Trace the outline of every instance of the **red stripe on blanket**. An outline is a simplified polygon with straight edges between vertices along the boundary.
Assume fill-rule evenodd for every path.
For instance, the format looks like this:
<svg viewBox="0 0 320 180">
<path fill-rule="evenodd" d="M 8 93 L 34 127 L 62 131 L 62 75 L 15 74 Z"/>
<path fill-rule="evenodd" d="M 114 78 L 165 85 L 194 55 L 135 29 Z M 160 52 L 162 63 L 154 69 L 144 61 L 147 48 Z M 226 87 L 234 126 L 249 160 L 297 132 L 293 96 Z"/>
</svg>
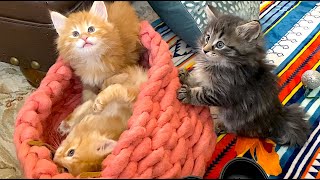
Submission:
<svg viewBox="0 0 320 180">
<path fill-rule="evenodd" d="M 285 87 L 280 91 L 279 96 L 280 101 L 282 102 L 291 92 L 301 81 L 301 77 L 304 72 L 311 69 L 319 60 L 320 56 L 320 51 L 319 51 L 313 55 L 309 61 L 300 69 L 299 66 L 301 66 L 307 59 L 310 54 L 317 49 L 320 44 L 320 38 L 319 38 L 309 46 L 303 53 L 290 67 L 285 73 L 281 75 L 279 82 L 280 86 L 283 86 L 285 82 L 289 79 L 291 79 L 291 81 L 285 85 Z M 291 77 L 296 71 L 300 71 L 297 73 L 292 77 Z"/>
<path fill-rule="evenodd" d="M 220 175 L 221 171 L 227 162 L 236 157 L 235 146 L 235 145 L 237 138 L 234 134 L 226 134 L 216 145 L 215 151 L 214 152 L 208 164 L 207 165 L 207 170 L 204 179 L 218 179 Z"/>
</svg>

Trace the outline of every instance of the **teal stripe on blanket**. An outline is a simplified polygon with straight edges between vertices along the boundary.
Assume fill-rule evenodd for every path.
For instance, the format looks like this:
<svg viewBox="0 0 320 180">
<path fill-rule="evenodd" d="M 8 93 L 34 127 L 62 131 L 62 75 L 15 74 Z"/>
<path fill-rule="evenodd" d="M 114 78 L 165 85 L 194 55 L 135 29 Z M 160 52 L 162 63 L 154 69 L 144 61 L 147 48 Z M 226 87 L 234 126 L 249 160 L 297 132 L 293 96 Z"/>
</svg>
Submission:
<svg viewBox="0 0 320 180">
<path fill-rule="evenodd" d="M 262 31 L 264 31 L 264 32 L 268 29 L 277 21 L 288 11 L 295 6 L 298 2 L 292 1 L 283 1 L 276 6 L 263 17 L 260 21 L 262 25 Z"/>
<path fill-rule="evenodd" d="M 305 109 L 305 111 L 309 110 L 312 105 L 314 104 L 317 99 L 318 98 L 312 98 L 310 102 L 308 104 L 304 109 Z M 320 96 L 320 90 L 316 95 L 316 96 Z"/>
<path fill-rule="evenodd" d="M 315 5 L 319 2 L 315 1 L 310 2 L 306 1 L 302 1 L 297 7 L 290 12 L 289 12 L 287 16 L 282 19 L 275 27 L 265 35 L 266 43 L 266 49 L 269 49 L 285 35 L 293 26 L 295 24 L 308 12 L 313 8 L 315 7 Z"/>
<path fill-rule="evenodd" d="M 155 28 L 156 31 L 156 28 L 154 27 L 158 26 L 161 22 L 162 24 L 162 21 L 159 17 L 158 19 L 152 22 L 151 25 L 154 29 Z"/>
<path fill-rule="evenodd" d="M 299 45 L 279 66 L 278 65 L 274 71 L 274 73 L 278 74 L 278 73 L 282 71 L 282 69 L 286 67 L 297 54 L 300 53 L 300 52 L 305 46 L 306 45 L 310 42 L 319 31 L 320 29 L 320 22 L 317 27 L 308 35 L 308 37 L 304 39 L 302 43 L 300 44 Z"/>
</svg>

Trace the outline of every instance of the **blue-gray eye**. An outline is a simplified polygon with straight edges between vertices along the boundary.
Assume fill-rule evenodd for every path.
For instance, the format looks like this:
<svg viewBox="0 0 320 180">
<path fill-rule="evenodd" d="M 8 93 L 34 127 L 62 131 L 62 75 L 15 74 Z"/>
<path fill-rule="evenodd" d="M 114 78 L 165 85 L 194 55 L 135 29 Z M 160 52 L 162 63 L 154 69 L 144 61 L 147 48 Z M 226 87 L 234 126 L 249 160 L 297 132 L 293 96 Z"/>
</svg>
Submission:
<svg viewBox="0 0 320 180">
<path fill-rule="evenodd" d="M 216 44 L 216 48 L 220 49 L 224 47 L 225 44 L 221 41 L 218 41 Z"/>
<path fill-rule="evenodd" d="M 78 31 L 73 31 L 72 33 L 73 37 L 78 37 L 80 35 Z"/>
<path fill-rule="evenodd" d="M 74 154 L 75 150 L 74 149 L 70 149 L 67 155 L 68 157 L 72 157 Z"/>
<path fill-rule="evenodd" d="M 88 29 L 88 32 L 91 33 L 95 31 L 95 28 L 92 26 L 91 25 Z"/>
</svg>

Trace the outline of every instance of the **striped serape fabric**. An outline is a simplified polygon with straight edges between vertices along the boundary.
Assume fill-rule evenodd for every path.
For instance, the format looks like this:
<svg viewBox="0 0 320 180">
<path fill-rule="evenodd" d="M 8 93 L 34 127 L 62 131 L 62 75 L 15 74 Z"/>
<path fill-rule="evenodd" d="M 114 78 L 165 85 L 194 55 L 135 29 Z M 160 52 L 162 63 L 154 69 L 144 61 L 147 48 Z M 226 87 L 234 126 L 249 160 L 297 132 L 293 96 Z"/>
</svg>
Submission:
<svg viewBox="0 0 320 180">
<path fill-rule="evenodd" d="M 305 90 L 301 82 L 301 77 L 304 72 L 310 69 L 320 71 L 320 1 L 261 1 L 260 10 L 260 21 L 265 35 L 267 52 L 267 61 L 277 66 L 274 72 L 280 79 L 280 85 L 281 89 L 279 97 L 283 105 L 289 105 L 295 103 L 301 104 L 308 116 L 307 120 L 312 124 L 312 131 L 304 147 L 300 148 L 289 148 L 285 146 L 276 146 L 276 151 L 279 155 L 282 172 L 279 176 L 268 176 L 272 179 L 304 178 L 311 179 L 320 178 L 320 110 L 320 98 L 305 98 Z M 152 23 L 156 31 L 160 33 L 164 40 L 168 43 L 173 54 L 173 61 L 176 66 L 180 68 L 190 68 L 194 65 L 195 51 L 190 47 L 171 31 L 160 18 Z M 222 167 L 230 160 L 236 157 L 234 151 L 234 147 L 237 137 L 231 134 L 223 134 L 218 137 L 216 149 L 208 166 L 206 174 L 204 178 L 218 178 Z M 320 87 L 311 91 L 310 96 L 320 96 Z M 250 157 L 250 152 L 243 155 Z"/>
</svg>

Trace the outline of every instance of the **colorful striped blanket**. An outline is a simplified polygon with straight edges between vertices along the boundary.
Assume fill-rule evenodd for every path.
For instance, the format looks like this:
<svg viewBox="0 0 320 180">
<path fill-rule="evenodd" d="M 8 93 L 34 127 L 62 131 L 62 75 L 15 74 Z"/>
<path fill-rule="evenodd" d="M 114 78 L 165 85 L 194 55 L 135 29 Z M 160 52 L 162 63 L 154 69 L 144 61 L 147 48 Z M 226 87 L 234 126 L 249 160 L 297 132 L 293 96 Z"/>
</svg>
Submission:
<svg viewBox="0 0 320 180">
<path fill-rule="evenodd" d="M 320 1 L 262 1 L 260 7 L 260 21 L 265 35 L 267 52 L 267 61 L 276 65 L 277 67 L 274 71 L 280 79 L 281 90 L 279 97 L 283 105 L 289 105 L 293 103 L 299 103 L 304 109 L 308 116 L 308 120 L 312 125 L 312 132 L 304 147 L 300 148 L 290 148 L 283 146 L 276 146 L 276 151 L 279 155 L 282 172 L 279 176 L 270 176 L 271 179 L 305 178 L 309 179 L 320 178 L 320 111 L 320 99 L 312 98 L 306 98 L 304 94 L 305 90 L 301 82 L 301 77 L 304 72 L 311 69 L 320 71 Z M 173 61 L 176 66 L 180 68 L 187 68 L 192 67 L 196 55 L 194 50 L 190 47 L 177 36 L 159 19 L 152 23 L 152 25 L 168 43 L 173 54 Z M 227 162 L 235 157 L 234 148 L 237 138 L 230 134 L 223 134 L 219 136 L 217 145 L 210 164 L 208 164 L 207 172 L 204 178 L 218 178 L 220 172 L 222 168 Z M 320 96 L 320 88 L 312 90 L 309 96 Z M 243 155 L 249 157 L 250 153 Z"/>
</svg>

